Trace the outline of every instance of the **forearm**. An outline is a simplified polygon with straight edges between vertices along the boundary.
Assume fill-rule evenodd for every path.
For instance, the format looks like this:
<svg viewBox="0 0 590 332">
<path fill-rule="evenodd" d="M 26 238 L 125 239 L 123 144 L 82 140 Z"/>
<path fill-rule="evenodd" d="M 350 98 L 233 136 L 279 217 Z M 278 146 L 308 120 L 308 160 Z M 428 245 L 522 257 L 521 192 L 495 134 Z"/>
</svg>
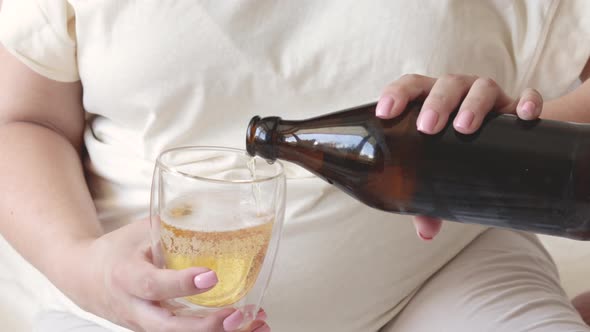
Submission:
<svg viewBox="0 0 590 332">
<path fill-rule="evenodd" d="M 63 265 L 55 263 L 74 258 L 71 250 L 79 243 L 100 236 L 102 232 L 96 214 L 85 180 L 79 155 L 71 143 L 59 133 L 40 125 L 24 122 L 10 122 L 0 125 L 0 182 L 2 186 L 2 193 L 0 197 L 0 233 L 12 244 L 15 249 L 59 287 L 66 283 L 65 274 L 71 271 L 63 271 Z"/>
<path fill-rule="evenodd" d="M 584 123 L 590 123 L 590 80 L 586 80 L 584 83 L 573 91 L 559 98 L 545 102 L 541 116 L 543 118 L 564 121 Z"/>
</svg>

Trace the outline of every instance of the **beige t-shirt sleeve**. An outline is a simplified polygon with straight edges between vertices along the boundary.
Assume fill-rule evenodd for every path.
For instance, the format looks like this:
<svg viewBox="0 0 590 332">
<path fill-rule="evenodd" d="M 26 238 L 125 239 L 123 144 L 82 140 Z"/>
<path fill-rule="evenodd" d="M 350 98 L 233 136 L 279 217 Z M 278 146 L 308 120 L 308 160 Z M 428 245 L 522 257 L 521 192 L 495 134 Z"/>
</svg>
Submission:
<svg viewBox="0 0 590 332">
<path fill-rule="evenodd" d="M 73 9 L 66 0 L 3 0 L 2 7 L 0 11 L 0 41 L 6 49 L 33 70 L 44 76 L 57 81 L 70 82 L 79 80 L 76 59 L 75 23 L 75 18 Z"/>
</svg>

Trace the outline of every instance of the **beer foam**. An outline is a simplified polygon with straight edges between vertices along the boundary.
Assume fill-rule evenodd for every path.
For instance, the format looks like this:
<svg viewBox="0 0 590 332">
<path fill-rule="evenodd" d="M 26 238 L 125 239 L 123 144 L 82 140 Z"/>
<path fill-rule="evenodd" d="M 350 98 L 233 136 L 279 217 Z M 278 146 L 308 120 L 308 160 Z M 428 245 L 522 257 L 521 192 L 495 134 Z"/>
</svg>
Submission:
<svg viewBox="0 0 590 332">
<path fill-rule="evenodd" d="M 230 193 L 213 193 L 207 195 L 203 194 L 189 195 L 180 197 L 168 203 L 162 214 L 162 218 L 169 225 L 178 229 L 208 232 L 217 232 L 230 231 L 253 227 L 273 221 L 273 214 L 268 212 L 260 211 L 254 202 L 241 200 L 238 195 Z"/>
</svg>

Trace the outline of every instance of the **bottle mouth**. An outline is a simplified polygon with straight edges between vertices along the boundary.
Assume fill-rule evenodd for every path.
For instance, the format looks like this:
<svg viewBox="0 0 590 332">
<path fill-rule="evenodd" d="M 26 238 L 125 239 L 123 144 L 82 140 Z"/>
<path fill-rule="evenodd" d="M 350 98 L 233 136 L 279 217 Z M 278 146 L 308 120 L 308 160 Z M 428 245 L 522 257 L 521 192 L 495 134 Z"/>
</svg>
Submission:
<svg viewBox="0 0 590 332">
<path fill-rule="evenodd" d="M 254 116 L 250 121 L 247 128 L 246 135 L 246 149 L 247 153 L 251 156 L 255 156 L 256 154 L 256 132 L 258 124 L 258 123 L 261 119 L 260 116 Z"/>
<path fill-rule="evenodd" d="M 263 158 L 270 162 L 271 162 L 277 159 L 277 147 L 275 142 L 277 134 L 276 130 L 280 120 L 280 118 L 275 116 L 267 117 L 262 118 L 258 116 L 254 116 L 250 121 L 247 129 L 246 138 L 246 151 L 251 156 L 258 156 Z"/>
</svg>

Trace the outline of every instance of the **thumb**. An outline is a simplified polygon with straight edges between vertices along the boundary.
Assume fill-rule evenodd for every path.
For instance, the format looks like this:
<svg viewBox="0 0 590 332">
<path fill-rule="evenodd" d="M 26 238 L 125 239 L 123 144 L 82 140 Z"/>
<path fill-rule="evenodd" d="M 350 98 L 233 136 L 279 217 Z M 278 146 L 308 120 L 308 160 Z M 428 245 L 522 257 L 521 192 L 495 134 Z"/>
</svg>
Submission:
<svg viewBox="0 0 590 332">
<path fill-rule="evenodd" d="M 543 99 L 541 95 L 537 90 L 529 88 L 524 90 L 521 95 L 519 99 L 518 103 L 516 107 L 516 113 L 520 119 L 527 120 L 534 120 L 538 118 L 541 114 L 543 106 Z"/>
<path fill-rule="evenodd" d="M 217 276 L 215 272 L 203 267 L 193 267 L 182 270 L 160 269 L 156 267 L 146 260 L 133 262 L 113 272 L 113 278 L 117 285 L 138 298 L 155 301 L 164 300 L 179 297 L 189 296 L 202 293 L 214 287 L 218 282 Z"/>
<path fill-rule="evenodd" d="M 415 216 L 414 219 L 414 225 L 416 229 L 418 236 L 423 240 L 427 241 L 431 240 L 438 234 L 440 230 L 443 222 L 439 219 L 426 216 Z"/>
</svg>

